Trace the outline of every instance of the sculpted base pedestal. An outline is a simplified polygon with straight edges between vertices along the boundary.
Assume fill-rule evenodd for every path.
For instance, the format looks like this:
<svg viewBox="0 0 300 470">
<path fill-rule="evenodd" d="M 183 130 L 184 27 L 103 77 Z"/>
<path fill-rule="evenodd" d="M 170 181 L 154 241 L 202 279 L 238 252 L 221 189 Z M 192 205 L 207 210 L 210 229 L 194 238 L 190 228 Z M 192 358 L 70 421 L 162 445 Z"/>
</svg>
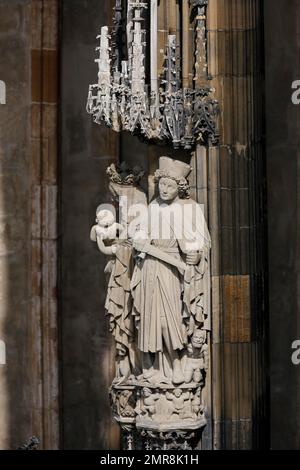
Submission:
<svg viewBox="0 0 300 470">
<path fill-rule="evenodd" d="M 202 387 L 197 384 L 184 384 L 180 387 L 170 386 L 156 386 L 143 383 L 137 383 L 133 385 L 111 385 L 110 394 L 113 414 L 114 418 L 121 427 L 124 433 L 125 446 L 131 448 L 138 439 L 137 435 L 141 435 L 140 445 L 145 449 L 172 449 L 176 448 L 187 449 L 193 449 L 192 441 L 200 442 L 201 432 L 207 422 L 205 415 L 205 407 L 201 400 Z"/>
</svg>

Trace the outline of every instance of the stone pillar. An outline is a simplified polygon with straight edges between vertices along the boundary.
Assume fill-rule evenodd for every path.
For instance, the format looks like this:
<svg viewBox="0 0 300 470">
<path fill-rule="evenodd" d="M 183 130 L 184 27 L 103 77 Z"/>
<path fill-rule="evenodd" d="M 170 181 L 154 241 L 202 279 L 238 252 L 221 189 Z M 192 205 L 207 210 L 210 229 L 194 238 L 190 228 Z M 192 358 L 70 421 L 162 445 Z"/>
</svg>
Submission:
<svg viewBox="0 0 300 470">
<path fill-rule="evenodd" d="M 0 449 L 15 449 L 32 435 L 31 398 L 31 364 L 35 359 L 31 354 L 29 345 L 30 313 L 30 286 L 28 280 L 30 276 L 30 109 L 31 102 L 30 65 L 30 35 L 31 17 L 30 0 L 0 1 L 0 38 L 1 48 L 0 61 L 1 79 L 6 89 L 6 100 L 1 99 L 0 110 L 0 271 L 0 339 L 2 347 L 0 370 Z"/>
<path fill-rule="evenodd" d="M 58 13 L 56 0 L 10 0 L 1 2 L 0 8 L 1 66 L 1 78 L 6 86 L 6 99 L 1 101 L 0 112 L 1 207 L 0 212 L 1 226 L 0 339 L 2 347 L 0 373 L 0 448 L 16 448 L 23 444 L 33 435 L 37 435 L 42 449 L 56 449 L 59 445 L 58 399 L 57 314 L 57 237 L 56 233 L 57 207 L 57 132 L 56 127 L 57 105 L 57 43 Z"/>
<path fill-rule="evenodd" d="M 266 351 L 267 344 L 266 331 L 267 320 L 265 282 L 265 262 L 266 252 L 264 222 L 264 159 L 262 139 L 262 90 L 263 76 L 261 50 L 263 44 L 261 31 L 262 15 L 260 0 L 210 0 L 208 10 L 208 71 L 220 105 L 220 147 L 199 151 L 198 162 L 202 183 L 198 185 L 199 200 L 204 202 L 207 197 L 210 229 L 212 237 L 212 316 L 213 320 L 212 351 L 212 389 L 213 449 L 254 449 L 266 446 L 268 433 L 266 425 L 267 402 Z"/>
<path fill-rule="evenodd" d="M 30 178 L 31 184 L 31 295 L 29 342 L 31 353 L 30 362 L 33 432 L 40 440 L 40 448 L 49 449 L 58 449 L 60 444 L 59 409 L 59 386 L 57 292 L 57 257 L 58 247 L 57 224 L 57 208 L 58 204 L 57 191 L 58 186 L 57 159 L 58 150 L 57 139 L 58 65 L 58 0 L 31 0 L 31 150 Z"/>
</svg>

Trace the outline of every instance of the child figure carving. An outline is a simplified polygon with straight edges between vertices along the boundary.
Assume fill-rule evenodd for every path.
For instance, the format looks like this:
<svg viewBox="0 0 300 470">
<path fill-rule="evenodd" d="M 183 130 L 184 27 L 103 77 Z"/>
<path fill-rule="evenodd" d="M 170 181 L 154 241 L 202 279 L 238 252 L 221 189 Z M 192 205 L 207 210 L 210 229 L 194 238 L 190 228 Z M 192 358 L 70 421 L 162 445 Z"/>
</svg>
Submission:
<svg viewBox="0 0 300 470">
<path fill-rule="evenodd" d="M 111 258 L 104 271 L 110 274 L 106 299 L 105 308 L 110 321 L 110 329 L 116 341 L 116 376 L 114 380 L 115 383 L 122 383 L 129 379 L 135 370 L 137 361 L 134 345 L 134 328 L 131 313 L 130 274 L 132 271 L 132 248 L 128 240 L 122 238 L 124 227 L 115 221 L 115 216 L 111 210 L 104 209 L 100 205 L 96 213 L 96 219 L 97 225 L 92 226 L 90 238 L 93 242 L 97 242 L 98 248 L 102 253 Z"/>
</svg>

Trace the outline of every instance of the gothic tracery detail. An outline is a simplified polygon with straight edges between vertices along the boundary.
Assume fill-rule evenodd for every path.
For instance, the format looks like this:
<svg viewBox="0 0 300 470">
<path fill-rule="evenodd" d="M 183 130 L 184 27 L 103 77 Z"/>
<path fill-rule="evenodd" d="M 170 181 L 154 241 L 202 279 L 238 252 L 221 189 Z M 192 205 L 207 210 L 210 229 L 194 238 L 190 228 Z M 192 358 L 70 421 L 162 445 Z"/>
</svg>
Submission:
<svg viewBox="0 0 300 470">
<path fill-rule="evenodd" d="M 150 49 L 157 45 L 157 22 L 154 17 L 157 13 L 157 0 L 146 2 L 139 0 L 129 0 L 126 19 L 127 25 L 127 58 L 120 61 L 120 52 L 124 46 L 120 43 L 122 36 L 122 9 L 120 0 L 116 0 L 114 27 L 110 36 L 105 25 L 101 30 L 100 38 L 99 57 L 96 61 L 99 69 L 97 84 L 90 85 L 87 104 L 87 110 L 98 124 L 103 123 L 118 132 L 124 130 L 139 135 L 146 140 L 170 142 L 176 148 L 192 149 L 197 143 L 209 143 L 215 145 L 218 141 L 217 119 L 218 113 L 218 103 L 213 97 L 214 90 L 209 86 L 207 64 L 206 13 L 208 0 L 181 0 L 189 3 L 190 20 L 195 26 L 194 76 L 193 85 L 185 86 L 181 77 L 182 59 L 180 55 L 176 35 L 170 33 L 165 49 L 165 66 L 163 79 L 158 78 L 157 64 L 151 56 L 151 72 L 150 83 L 147 82 L 146 65 L 148 58 L 149 45 L 146 41 L 145 21 L 147 10 L 151 15 L 151 30 Z"/>
</svg>

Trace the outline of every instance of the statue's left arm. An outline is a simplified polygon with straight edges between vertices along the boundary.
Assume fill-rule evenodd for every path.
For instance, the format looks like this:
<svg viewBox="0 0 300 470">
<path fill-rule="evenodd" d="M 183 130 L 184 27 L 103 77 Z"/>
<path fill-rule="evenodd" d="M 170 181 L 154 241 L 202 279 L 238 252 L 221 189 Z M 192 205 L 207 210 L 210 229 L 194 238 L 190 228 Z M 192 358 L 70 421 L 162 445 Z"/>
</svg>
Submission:
<svg viewBox="0 0 300 470">
<path fill-rule="evenodd" d="M 189 335 L 191 335 L 196 328 L 209 328 L 209 317 L 210 317 L 208 297 L 210 294 L 209 277 L 209 256 L 211 241 L 204 215 L 201 206 L 194 201 L 190 200 L 185 203 L 190 204 L 189 209 L 183 212 L 183 238 L 178 240 L 181 251 L 186 259 L 187 267 L 184 274 L 184 316 L 186 320 Z"/>
<path fill-rule="evenodd" d="M 98 235 L 96 236 L 97 240 L 97 244 L 99 249 L 104 255 L 111 256 L 115 255 L 117 251 L 117 247 L 116 245 L 106 246 L 101 236 Z"/>
</svg>

